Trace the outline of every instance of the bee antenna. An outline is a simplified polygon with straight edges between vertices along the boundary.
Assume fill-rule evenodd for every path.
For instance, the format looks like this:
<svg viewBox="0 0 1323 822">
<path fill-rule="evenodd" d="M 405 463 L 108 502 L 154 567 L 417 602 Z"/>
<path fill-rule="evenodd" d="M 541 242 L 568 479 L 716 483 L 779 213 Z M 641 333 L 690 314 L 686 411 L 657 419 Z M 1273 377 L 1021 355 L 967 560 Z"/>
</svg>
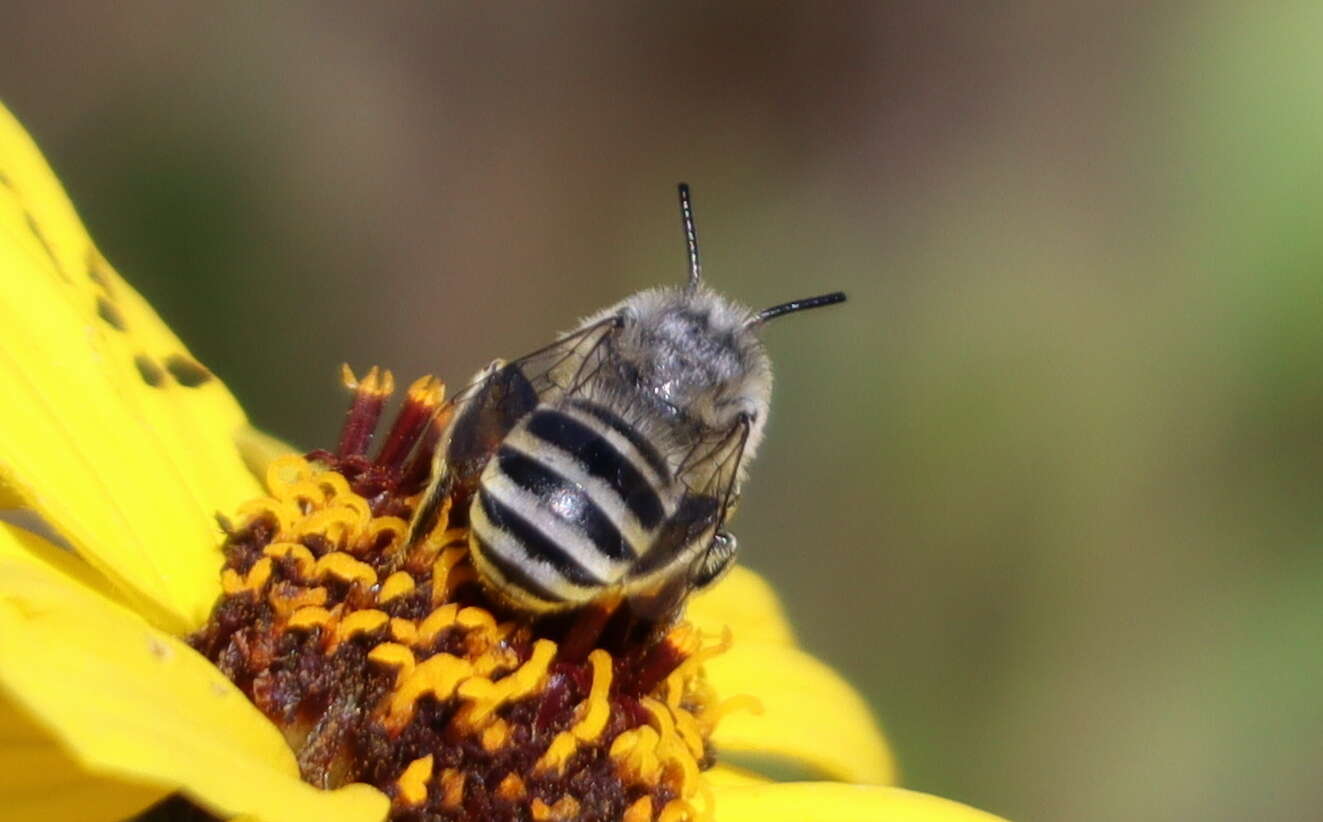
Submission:
<svg viewBox="0 0 1323 822">
<path fill-rule="evenodd" d="M 678 189 L 683 229 L 686 238 L 689 274 L 687 289 L 691 291 L 695 290 L 701 281 L 701 266 L 689 187 L 686 183 L 679 183 Z"/>
<path fill-rule="evenodd" d="M 756 314 L 747 322 L 746 327 L 755 327 L 775 318 L 794 312 L 840 303 L 846 301 L 846 295 L 842 290 L 819 296 L 791 301 L 764 309 Z"/>
</svg>

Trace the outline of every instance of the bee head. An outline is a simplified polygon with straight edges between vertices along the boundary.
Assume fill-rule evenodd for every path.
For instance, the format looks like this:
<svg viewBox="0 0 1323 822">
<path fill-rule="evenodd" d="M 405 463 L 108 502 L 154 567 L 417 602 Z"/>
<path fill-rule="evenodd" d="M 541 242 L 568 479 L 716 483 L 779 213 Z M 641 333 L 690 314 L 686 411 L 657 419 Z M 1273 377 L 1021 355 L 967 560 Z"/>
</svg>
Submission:
<svg viewBox="0 0 1323 822">
<path fill-rule="evenodd" d="M 621 324 L 612 342 L 612 389 L 632 395 L 652 414 L 681 423 L 694 423 L 708 431 L 729 431 L 742 414 L 750 418 L 750 430 L 746 449 L 750 454 L 760 439 L 770 399 L 772 378 L 769 358 L 757 332 L 765 322 L 790 312 L 841 302 L 846 296 L 840 292 L 785 303 L 756 312 L 719 294 L 704 285 L 688 186 L 680 183 L 679 194 L 688 261 L 688 279 L 684 286 L 646 290 L 584 321 L 585 326 L 614 316 Z"/>
<path fill-rule="evenodd" d="M 750 324 L 754 312 L 704 287 L 654 289 L 634 295 L 614 309 L 622 324 L 616 339 L 614 352 L 621 377 L 647 398 L 660 415 L 676 418 L 692 417 L 709 429 L 727 430 L 741 413 L 749 414 L 759 425 L 770 399 L 771 373 L 767 352 Z"/>
</svg>

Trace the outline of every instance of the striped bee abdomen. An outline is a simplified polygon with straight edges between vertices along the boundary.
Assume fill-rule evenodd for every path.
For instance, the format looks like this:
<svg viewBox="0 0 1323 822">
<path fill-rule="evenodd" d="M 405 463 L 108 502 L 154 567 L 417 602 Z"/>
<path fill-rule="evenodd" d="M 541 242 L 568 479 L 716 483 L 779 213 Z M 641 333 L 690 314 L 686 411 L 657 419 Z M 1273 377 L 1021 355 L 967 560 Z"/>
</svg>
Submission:
<svg viewBox="0 0 1323 822">
<path fill-rule="evenodd" d="M 573 457 L 590 476 L 608 484 L 614 494 L 645 529 L 656 529 L 666 513 L 655 484 L 670 482 L 665 465 L 646 442 L 624 421 L 605 409 L 582 402 L 570 402 L 563 410 L 541 409 L 528 420 L 528 431 L 545 446 L 549 446 Z M 610 417 L 586 413 L 590 408 Z"/>
<path fill-rule="evenodd" d="M 666 500 L 670 482 L 665 465 L 641 436 L 615 414 L 579 400 L 555 405 L 541 405 L 512 429 L 483 470 L 470 513 L 475 561 L 506 590 L 543 607 L 586 602 L 625 578 L 638 557 L 648 552 L 669 513 Z"/>
<path fill-rule="evenodd" d="M 485 589 L 529 613 L 548 613 L 593 603 L 614 607 L 622 600 L 645 619 L 673 617 L 689 594 L 714 582 L 733 561 L 737 542 L 725 527 L 763 433 L 771 396 L 771 365 L 758 332 L 770 319 L 844 301 L 842 291 L 796 300 L 754 311 L 711 290 L 703 283 L 687 185 L 679 188 L 690 274 L 684 286 L 647 289 L 600 311 L 548 344 L 510 361 L 494 360 L 451 400 L 452 419 L 439 438 L 431 480 L 415 508 L 409 531 L 411 543 L 431 536 L 446 513 L 446 532 L 469 521 L 471 557 Z"/>
</svg>

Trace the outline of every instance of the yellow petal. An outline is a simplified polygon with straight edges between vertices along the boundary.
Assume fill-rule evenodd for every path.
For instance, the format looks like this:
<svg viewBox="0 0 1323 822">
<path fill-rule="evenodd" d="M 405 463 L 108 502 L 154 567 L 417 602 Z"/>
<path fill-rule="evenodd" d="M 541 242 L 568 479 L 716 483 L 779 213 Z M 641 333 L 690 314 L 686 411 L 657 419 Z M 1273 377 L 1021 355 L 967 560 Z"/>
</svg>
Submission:
<svg viewBox="0 0 1323 822">
<path fill-rule="evenodd" d="M 746 787 L 757 785 L 768 784 L 772 781 L 765 777 L 752 771 L 723 763 L 719 763 L 702 773 L 704 781 L 710 786 L 716 789 Z"/>
<path fill-rule="evenodd" d="M 0 558 L 11 557 L 29 560 L 49 567 L 72 582 L 85 587 L 107 599 L 126 605 L 122 592 L 97 571 L 72 553 L 53 544 L 41 536 L 13 523 L 0 521 L 0 529 L 4 529 L 4 533 L 0 534 Z"/>
<path fill-rule="evenodd" d="M 142 618 L 34 558 L 8 527 L 0 526 L 0 700 L 17 706 L 93 776 L 171 791 L 179 790 L 212 811 L 227 816 L 244 815 L 273 822 L 292 820 L 381 820 L 389 806 L 386 797 L 366 785 L 353 785 L 334 792 L 318 791 L 300 780 L 294 758 L 278 731 L 213 666 L 177 639 L 148 625 Z"/>
<path fill-rule="evenodd" d="M 22 507 L 23 501 L 17 489 L 8 483 L 2 473 L 0 473 L 0 510 L 13 509 Z"/>
<path fill-rule="evenodd" d="M 833 779 L 870 784 L 891 784 L 896 780 L 895 764 L 870 709 L 856 691 L 831 668 L 800 650 L 781 644 L 741 641 L 737 638 L 733 648 L 705 663 L 706 674 L 722 699 L 748 694 L 758 698 L 764 709 L 761 715 L 741 708 L 722 717 L 713 735 L 719 754 L 731 752 L 790 760 Z"/>
<path fill-rule="evenodd" d="M 130 818 L 167 795 L 167 789 L 135 784 L 124 780 L 93 775 L 82 768 L 54 738 L 15 705 L 0 698 L 0 820 L 85 820 L 89 822 L 114 822 Z"/>
<path fill-rule="evenodd" d="M 717 789 L 714 796 L 716 822 L 881 822 L 998 822 L 998 817 L 956 802 L 899 788 L 823 783 L 782 783 Z"/>
<path fill-rule="evenodd" d="M 737 642 L 751 641 L 794 645 L 795 637 L 778 598 L 769 584 L 754 572 L 737 565 L 711 589 L 694 595 L 687 604 L 685 617 L 701 629 L 718 635 L 728 626 Z"/>
<path fill-rule="evenodd" d="M 0 413 L 0 498 L 37 510 L 86 558 L 135 598 L 157 622 L 178 632 L 200 624 L 218 592 L 218 538 L 213 513 L 232 510 L 260 489 L 243 464 L 232 438 L 246 420 L 222 382 L 203 370 L 148 305 L 101 258 L 39 151 L 12 116 L 0 107 L 0 328 L 0 381 L 6 396 Z"/>
</svg>

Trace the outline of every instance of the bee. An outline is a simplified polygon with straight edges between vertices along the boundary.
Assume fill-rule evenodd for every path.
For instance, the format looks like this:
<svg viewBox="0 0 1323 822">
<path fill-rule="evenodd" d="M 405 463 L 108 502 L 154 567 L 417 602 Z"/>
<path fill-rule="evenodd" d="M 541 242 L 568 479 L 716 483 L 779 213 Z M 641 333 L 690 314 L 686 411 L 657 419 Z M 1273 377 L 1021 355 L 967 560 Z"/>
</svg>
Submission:
<svg viewBox="0 0 1323 822">
<path fill-rule="evenodd" d="M 770 320 L 790 313 L 845 301 L 845 294 L 836 292 L 753 311 L 709 289 L 703 281 L 689 188 L 680 183 L 679 196 L 688 260 L 688 281 L 682 286 L 647 289 L 591 316 L 547 346 L 510 362 L 495 360 L 451 401 L 454 412 L 438 443 L 431 479 L 410 526 L 413 541 L 430 531 L 448 500 L 451 523 L 468 521 L 470 555 L 483 585 L 500 600 L 519 611 L 541 615 L 627 598 L 636 613 L 658 617 L 673 612 L 689 593 L 712 584 L 730 567 L 738 545 L 725 526 L 738 501 L 749 463 L 763 438 L 773 384 L 769 358 L 757 332 Z"/>
</svg>

